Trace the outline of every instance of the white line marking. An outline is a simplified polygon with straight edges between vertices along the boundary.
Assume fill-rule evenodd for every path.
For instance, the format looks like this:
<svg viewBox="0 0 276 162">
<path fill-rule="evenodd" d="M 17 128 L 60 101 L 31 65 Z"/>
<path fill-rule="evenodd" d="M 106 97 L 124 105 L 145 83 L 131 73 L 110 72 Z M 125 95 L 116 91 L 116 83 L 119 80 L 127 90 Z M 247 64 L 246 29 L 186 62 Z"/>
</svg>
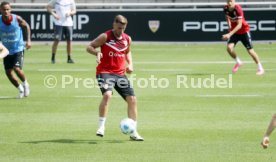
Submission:
<svg viewBox="0 0 276 162">
<path fill-rule="evenodd" d="M 190 69 L 137 69 L 137 71 L 150 72 L 174 72 L 189 71 L 193 71 Z"/>
<path fill-rule="evenodd" d="M 102 98 L 102 96 L 74 96 L 74 98 Z M 112 98 L 119 98 L 121 96 L 112 96 Z"/>
<path fill-rule="evenodd" d="M 0 99 L 15 99 L 17 97 L 7 96 L 0 96 Z"/>
<path fill-rule="evenodd" d="M 231 61 L 137 61 L 133 64 L 235 64 L 235 62 Z M 255 63 L 252 61 L 242 61 L 245 63 Z"/>
<path fill-rule="evenodd" d="M 203 97 L 210 98 L 215 97 L 213 98 L 220 97 L 262 97 L 262 95 L 257 95 L 245 94 L 243 95 L 197 95 L 194 97 Z"/>
<path fill-rule="evenodd" d="M 74 96 L 74 98 L 101 98 L 103 96 Z"/>
<path fill-rule="evenodd" d="M 85 72 L 92 71 L 94 70 L 88 69 L 38 69 L 38 71 L 43 72 Z"/>
<path fill-rule="evenodd" d="M 266 68 L 263 70 L 268 71 L 276 71 L 276 69 L 266 69 Z"/>
<path fill-rule="evenodd" d="M 92 71 L 94 70 L 88 69 L 38 69 L 38 71 L 43 72 L 85 72 Z M 137 69 L 137 71 L 150 72 L 173 72 L 188 71 L 193 71 L 190 69 Z"/>
<path fill-rule="evenodd" d="M 242 70 L 247 71 L 256 71 L 258 69 L 242 69 L 241 67 Z M 263 69 L 266 71 L 276 71 L 276 69 Z"/>
<path fill-rule="evenodd" d="M 170 50 L 179 51 L 189 51 L 193 50 L 190 48 L 196 48 L 196 50 L 200 51 L 205 50 L 203 51 L 210 50 L 216 50 L 219 48 L 213 47 L 209 47 L 207 46 L 201 47 L 193 43 L 183 42 L 150 42 L 150 44 L 155 45 L 159 45 L 155 47 L 157 48 L 142 48 L 138 47 L 132 48 L 132 51 L 165 51 L 163 50 L 172 51 Z M 49 53 L 50 51 L 48 47 L 49 47 L 52 45 L 48 43 L 46 44 L 41 44 L 44 45 L 44 46 L 40 48 L 33 48 L 32 51 L 46 52 Z M 86 52 L 85 47 L 90 43 L 84 42 L 80 42 L 83 47 L 76 47 L 75 46 L 74 51 L 77 51 Z M 160 43 L 162 45 L 169 45 L 173 44 L 173 45 L 177 44 L 182 46 L 180 47 L 177 46 L 172 49 L 168 49 L 168 47 L 166 46 L 162 47 L 159 47 Z M 272 47 L 272 45 L 268 47 L 258 47 L 258 50 L 272 50 L 276 49 L 276 47 Z M 202 44 L 217 44 L 217 43 L 221 44 L 221 42 L 199 42 Z M 139 44 L 149 44 L 149 42 L 143 43 L 145 42 L 138 42 L 136 41 L 132 43 Z M 63 47 L 67 46 L 65 45 L 67 44 L 61 44 L 64 42 L 60 42 L 60 46 Z M 60 48 L 59 51 L 66 51 L 66 49 L 64 48 Z M 182 47 L 183 45 L 186 47 L 190 47 L 186 49 Z M 223 45 L 222 49 L 224 47 L 224 43 Z"/>
</svg>

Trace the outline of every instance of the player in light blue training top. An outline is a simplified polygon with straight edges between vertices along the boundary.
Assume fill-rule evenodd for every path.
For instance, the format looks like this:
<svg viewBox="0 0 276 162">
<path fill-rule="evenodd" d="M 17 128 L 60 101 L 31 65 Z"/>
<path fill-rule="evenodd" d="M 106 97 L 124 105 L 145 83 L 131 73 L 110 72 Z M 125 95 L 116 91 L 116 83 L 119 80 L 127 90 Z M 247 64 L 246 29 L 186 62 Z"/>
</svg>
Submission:
<svg viewBox="0 0 276 162">
<path fill-rule="evenodd" d="M 23 70 L 22 70 L 24 54 L 24 50 L 25 46 L 23 40 L 22 27 L 26 33 L 27 40 L 26 43 L 26 47 L 27 49 L 31 48 L 30 28 L 27 22 L 21 17 L 17 15 L 11 13 L 11 6 L 9 2 L 3 1 L 0 6 L 1 7 L 0 24 L 0 38 L 4 46 L 9 50 L 9 54 L 4 58 L 4 65 L 6 74 L 8 78 L 15 87 L 19 89 L 19 94 L 18 98 L 22 98 L 28 96 L 30 92 L 29 85 L 26 78 Z M 19 83 L 17 76 L 22 82 L 22 84 Z"/>
</svg>

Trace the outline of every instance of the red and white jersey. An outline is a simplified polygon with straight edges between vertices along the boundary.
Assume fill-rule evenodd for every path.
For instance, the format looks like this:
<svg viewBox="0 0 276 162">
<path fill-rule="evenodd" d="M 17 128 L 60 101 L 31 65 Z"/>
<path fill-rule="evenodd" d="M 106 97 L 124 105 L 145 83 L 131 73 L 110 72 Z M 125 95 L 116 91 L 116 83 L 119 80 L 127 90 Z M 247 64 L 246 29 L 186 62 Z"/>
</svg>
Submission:
<svg viewBox="0 0 276 162">
<path fill-rule="evenodd" d="M 126 62 L 126 55 L 129 51 L 130 43 L 130 38 L 127 34 L 123 33 L 121 39 L 117 39 L 114 35 L 112 31 L 113 30 L 110 30 L 105 32 L 106 36 L 107 34 L 107 39 L 104 45 L 101 46 L 101 51 L 103 55 L 101 59 L 101 63 L 97 66 L 97 69 L 96 74 L 105 73 L 123 75 L 125 74 Z"/>
<path fill-rule="evenodd" d="M 227 4 L 224 8 L 224 12 L 229 19 L 231 23 L 231 30 L 230 28 L 231 32 L 237 25 L 237 23 L 238 19 L 242 19 L 242 27 L 235 33 L 238 34 L 242 34 L 246 33 L 250 31 L 250 27 L 246 21 L 244 15 L 243 11 L 240 5 L 236 4 L 235 3 L 235 7 L 234 10 L 230 11 L 229 12 L 229 8 Z"/>
</svg>

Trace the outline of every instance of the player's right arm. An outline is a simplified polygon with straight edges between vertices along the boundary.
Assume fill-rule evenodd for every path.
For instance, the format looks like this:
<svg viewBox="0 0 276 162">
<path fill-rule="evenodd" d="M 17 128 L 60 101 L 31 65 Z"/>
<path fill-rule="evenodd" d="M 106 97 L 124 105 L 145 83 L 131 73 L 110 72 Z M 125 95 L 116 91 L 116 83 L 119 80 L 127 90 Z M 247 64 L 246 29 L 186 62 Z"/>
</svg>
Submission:
<svg viewBox="0 0 276 162">
<path fill-rule="evenodd" d="M 46 7 L 48 12 L 56 19 L 59 20 L 60 18 L 53 10 L 54 6 L 56 2 L 56 0 L 50 0 L 48 4 L 47 3 L 47 7 Z"/>
<path fill-rule="evenodd" d="M 5 45 L 0 44 L 0 57 L 1 59 L 7 56 L 9 53 L 8 49 L 4 46 Z"/>
<path fill-rule="evenodd" d="M 229 17 L 227 16 L 225 16 L 226 21 L 228 25 L 228 31 L 230 31 L 231 27 L 231 22 Z"/>
<path fill-rule="evenodd" d="M 95 48 L 97 48 L 101 46 L 105 44 L 103 43 L 105 43 L 107 39 L 107 35 L 104 33 L 101 34 L 96 38 L 92 41 L 90 43 L 87 47 L 86 49 L 88 53 L 95 55 L 97 57 L 96 60 L 98 64 L 99 64 L 103 54 Z"/>
</svg>

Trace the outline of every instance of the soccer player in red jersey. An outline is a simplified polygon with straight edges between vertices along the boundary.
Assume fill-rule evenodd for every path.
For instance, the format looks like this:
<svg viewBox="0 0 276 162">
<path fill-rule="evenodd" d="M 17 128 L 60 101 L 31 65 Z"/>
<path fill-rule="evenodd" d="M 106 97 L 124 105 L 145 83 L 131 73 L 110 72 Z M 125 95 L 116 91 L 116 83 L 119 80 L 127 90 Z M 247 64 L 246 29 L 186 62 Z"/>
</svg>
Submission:
<svg viewBox="0 0 276 162">
<path fill-rule="evenodd" d="M 276 115 L 275 113 L 272 117 L 270 124 L 269 124 L 264 136 L 262 141 L 261 144 L 265 150 L 269 145 L 269 137 L 271 133 L 272 133 L 276 126 Z"/>
<path fill-rule="evenodd" d="M 228 41 L 227 50 L 231 57 L 236 60 L 236 64 L 232 70 L 233 73 L 236 73 L 241 65 L 242 65 L 242 62 L 237 55 L 234 49 L 235 46 L 238 41 L 241 41 L 246 49 L 257 65 L 258 66 L 256 75 L 262 75 L 264 74 L 264 70 L 261 63 L 257 53 L 254 51 L 251 38 L 250 31 L 250 27 L 246 21 L 244 15 L 243 11 L 240 5 L 235 3 L 235 0 L 227 0 L 227 5 L 225 5 L 224 10 L 224 11 L 229 28 L 229 32 L 226 34 L 222 35 L 222 39 Z"/>
<path fill-rule="evenodd" d="M 90 43 L 87 48 L 87 52 L 96 56 L 96 60 L 98 64 L 96 71 L 96 76 L 103 96 L 101 102 L 99 106 L 99 127 L 95 135 L 102 137 L 104 136 L 105 126 L 106 117 L 108 112 L 108 105 L 110 102 L 112 95 L 112 89 L 114 88 L 123 98 L 127 102 L 128 110 L 128 117 L 135 121 L 135 127 L 137 128 L 137 101 L 135 96 L 134 91 L 130 83 L 125 74 L 125 72 L 129 73 L 133 72 L 133 66 L 132 55 L 130 49 L 131 41 L 131 37 L 124 33 L 128 22 L 126 18 L 121 15 L 117 15 L 114 19 L 113 25 L 113 29 L 107 31 L 101 34 Z M 130 139 L 136 141 L 141 141 L 145 140 L 138 134 L 137 129 L 136 130 L 130 135 Z M 100 51 L 96 50 L 100 46 Z M 126 62 L 128 66 L 126 68 Z"/>
</svg>

